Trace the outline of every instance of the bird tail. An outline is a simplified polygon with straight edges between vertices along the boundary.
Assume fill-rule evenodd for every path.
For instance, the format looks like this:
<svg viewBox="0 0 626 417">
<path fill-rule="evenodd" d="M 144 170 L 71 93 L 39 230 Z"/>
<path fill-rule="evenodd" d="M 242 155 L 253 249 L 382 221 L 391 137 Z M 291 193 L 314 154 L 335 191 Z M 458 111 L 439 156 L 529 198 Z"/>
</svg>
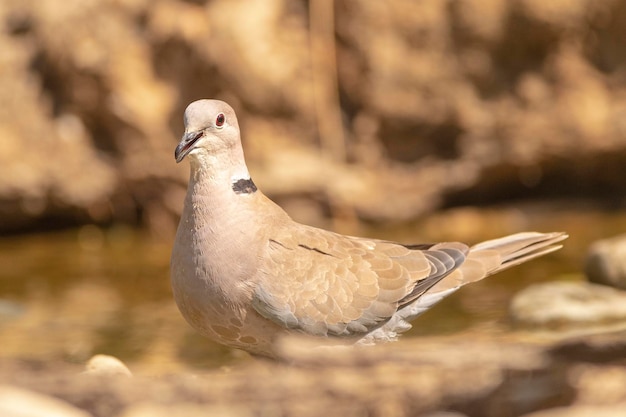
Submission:
<svg viewBox="0 0 626 417">
<path fill-rule="evenodd" d="M 428 309 L 466 284 L 480 280 L 488 276 L 511 267 L 555 251 L 563 247 L 559 243 L 568 237 L 567 233 L 559 232 L 548 233 L 524 232 L 480 243 L 470 248 L 466 259 L 459 267 L 436 284 L 407 306 L 402 308 L 393 318 L 380 329 L 371 333 L 371 338 L 384 337 L 388 339 L 396 337 L 398 333 L 403 332 L 411 328 L 410 321 Z"/>
<path fill-rule="evenodd" d="M 434 286 L 429 292 L 438 292 L 460 287 L 466 284 L 478 281 L 488 276 L 546 254 L 556 251 L 562 247 L 559 243 L 568 237 L 567 233 L 559 232 L 548 233 L 524 232 L 480 243 L 471 247 L 464 263 L 455 271 Z"/>
<path fill-rule="evenodd" d="M 567 234 L 563 232 L 542 233 L 534 232 L 524 232 L 480 243 L 470 248 L 469 258 L 485 259 L 494 255 L 490 252 L 497 252 L 499 260 L 496 265 L 489 268 L 485 277 L 501 271 L 555 251 L 563 247 L 558 243 L 568 238 Z"/>
</svg>

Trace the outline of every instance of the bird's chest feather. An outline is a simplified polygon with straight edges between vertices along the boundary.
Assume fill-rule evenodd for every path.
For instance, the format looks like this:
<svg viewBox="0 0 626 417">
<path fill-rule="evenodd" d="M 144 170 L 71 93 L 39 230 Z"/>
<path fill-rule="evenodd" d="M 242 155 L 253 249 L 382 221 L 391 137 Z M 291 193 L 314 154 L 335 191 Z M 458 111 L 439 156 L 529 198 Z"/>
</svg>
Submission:
<svg viewBox="0 0 626 417">
<path fill-rule="evenodd" d="M 254 243 L 260 239 L 258 229 L 245 218 L 251 215 L 245 204 L 235 204 L 224 202 L 216 206 L 214 201 L 198 198 L 186 200 L 173 251 L 175 255 L 171 258 L 177 260 L 171 265 L 173 286 L 183 287 L 187 291 L 220 301 L 226 299 L 230 303 L 248 301 L 260 257 L 258 252 L 262 246 Z"/>
</svg>

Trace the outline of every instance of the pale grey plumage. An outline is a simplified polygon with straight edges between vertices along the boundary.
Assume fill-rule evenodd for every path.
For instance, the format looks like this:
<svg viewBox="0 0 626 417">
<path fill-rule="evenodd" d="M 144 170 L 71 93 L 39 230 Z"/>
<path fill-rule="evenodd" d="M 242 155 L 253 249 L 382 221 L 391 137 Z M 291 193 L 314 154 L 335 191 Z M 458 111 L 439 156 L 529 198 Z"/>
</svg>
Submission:
<svg viewBox="0 0 626 417">
<path fill-rule="evenodd" d="M 296 223 L 286 213 L 257 190 L 249 175 L 244 159 L 235 111 L 223 101 L 201 100 L 189 105 L 185 112 L 185 134 L 174 154 L 178 163 L 188 154 L 191 164 L 190 182 L 171 258 L 172 285 L 177 304 L 188 322 L 205 335 L 219 342 L 258 354 L 272 356 L 275 338 L 288 332 L 301 332 L 316 336 L 340 338 L 349 343 L 369 343 L 396 339 L 397 334 L 410 328 L 409 321 L 463 285 L 560 248 L 557 243 L 566 238 L 566 234 L 526 232 L 482 243 L 472 247 L 457 242 L 409 246 L 387 241 L 346 236 Z"/>
</svg>

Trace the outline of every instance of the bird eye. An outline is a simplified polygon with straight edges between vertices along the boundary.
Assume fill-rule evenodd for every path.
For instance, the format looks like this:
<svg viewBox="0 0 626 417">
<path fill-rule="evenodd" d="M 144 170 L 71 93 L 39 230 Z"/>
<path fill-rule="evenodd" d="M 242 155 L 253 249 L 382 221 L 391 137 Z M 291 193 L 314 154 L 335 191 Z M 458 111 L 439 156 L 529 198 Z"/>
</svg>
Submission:
<svg viewBox="0 0 626 417">
<path fill-rule="evenodd" d="M 216 124 L 217 127 L 222 127 L 225 121 L 225 117 L 223 113 L 221 113 L 217 115 L 215 124 Z"/>
</svg>

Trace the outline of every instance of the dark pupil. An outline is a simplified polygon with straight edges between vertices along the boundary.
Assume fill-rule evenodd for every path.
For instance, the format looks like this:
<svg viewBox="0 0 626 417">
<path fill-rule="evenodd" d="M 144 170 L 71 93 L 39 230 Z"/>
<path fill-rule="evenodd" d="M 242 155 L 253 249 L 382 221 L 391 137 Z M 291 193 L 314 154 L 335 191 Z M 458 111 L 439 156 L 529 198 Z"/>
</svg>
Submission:
<svg viewBox="0 0 626 417">
<path fill-rule="evenodd" d="M 219 114 L 217 117 L 216 122 L 217 126 L 222 126 L 224 122 L 225 118 L 223 114 Z"/>
</svg>

